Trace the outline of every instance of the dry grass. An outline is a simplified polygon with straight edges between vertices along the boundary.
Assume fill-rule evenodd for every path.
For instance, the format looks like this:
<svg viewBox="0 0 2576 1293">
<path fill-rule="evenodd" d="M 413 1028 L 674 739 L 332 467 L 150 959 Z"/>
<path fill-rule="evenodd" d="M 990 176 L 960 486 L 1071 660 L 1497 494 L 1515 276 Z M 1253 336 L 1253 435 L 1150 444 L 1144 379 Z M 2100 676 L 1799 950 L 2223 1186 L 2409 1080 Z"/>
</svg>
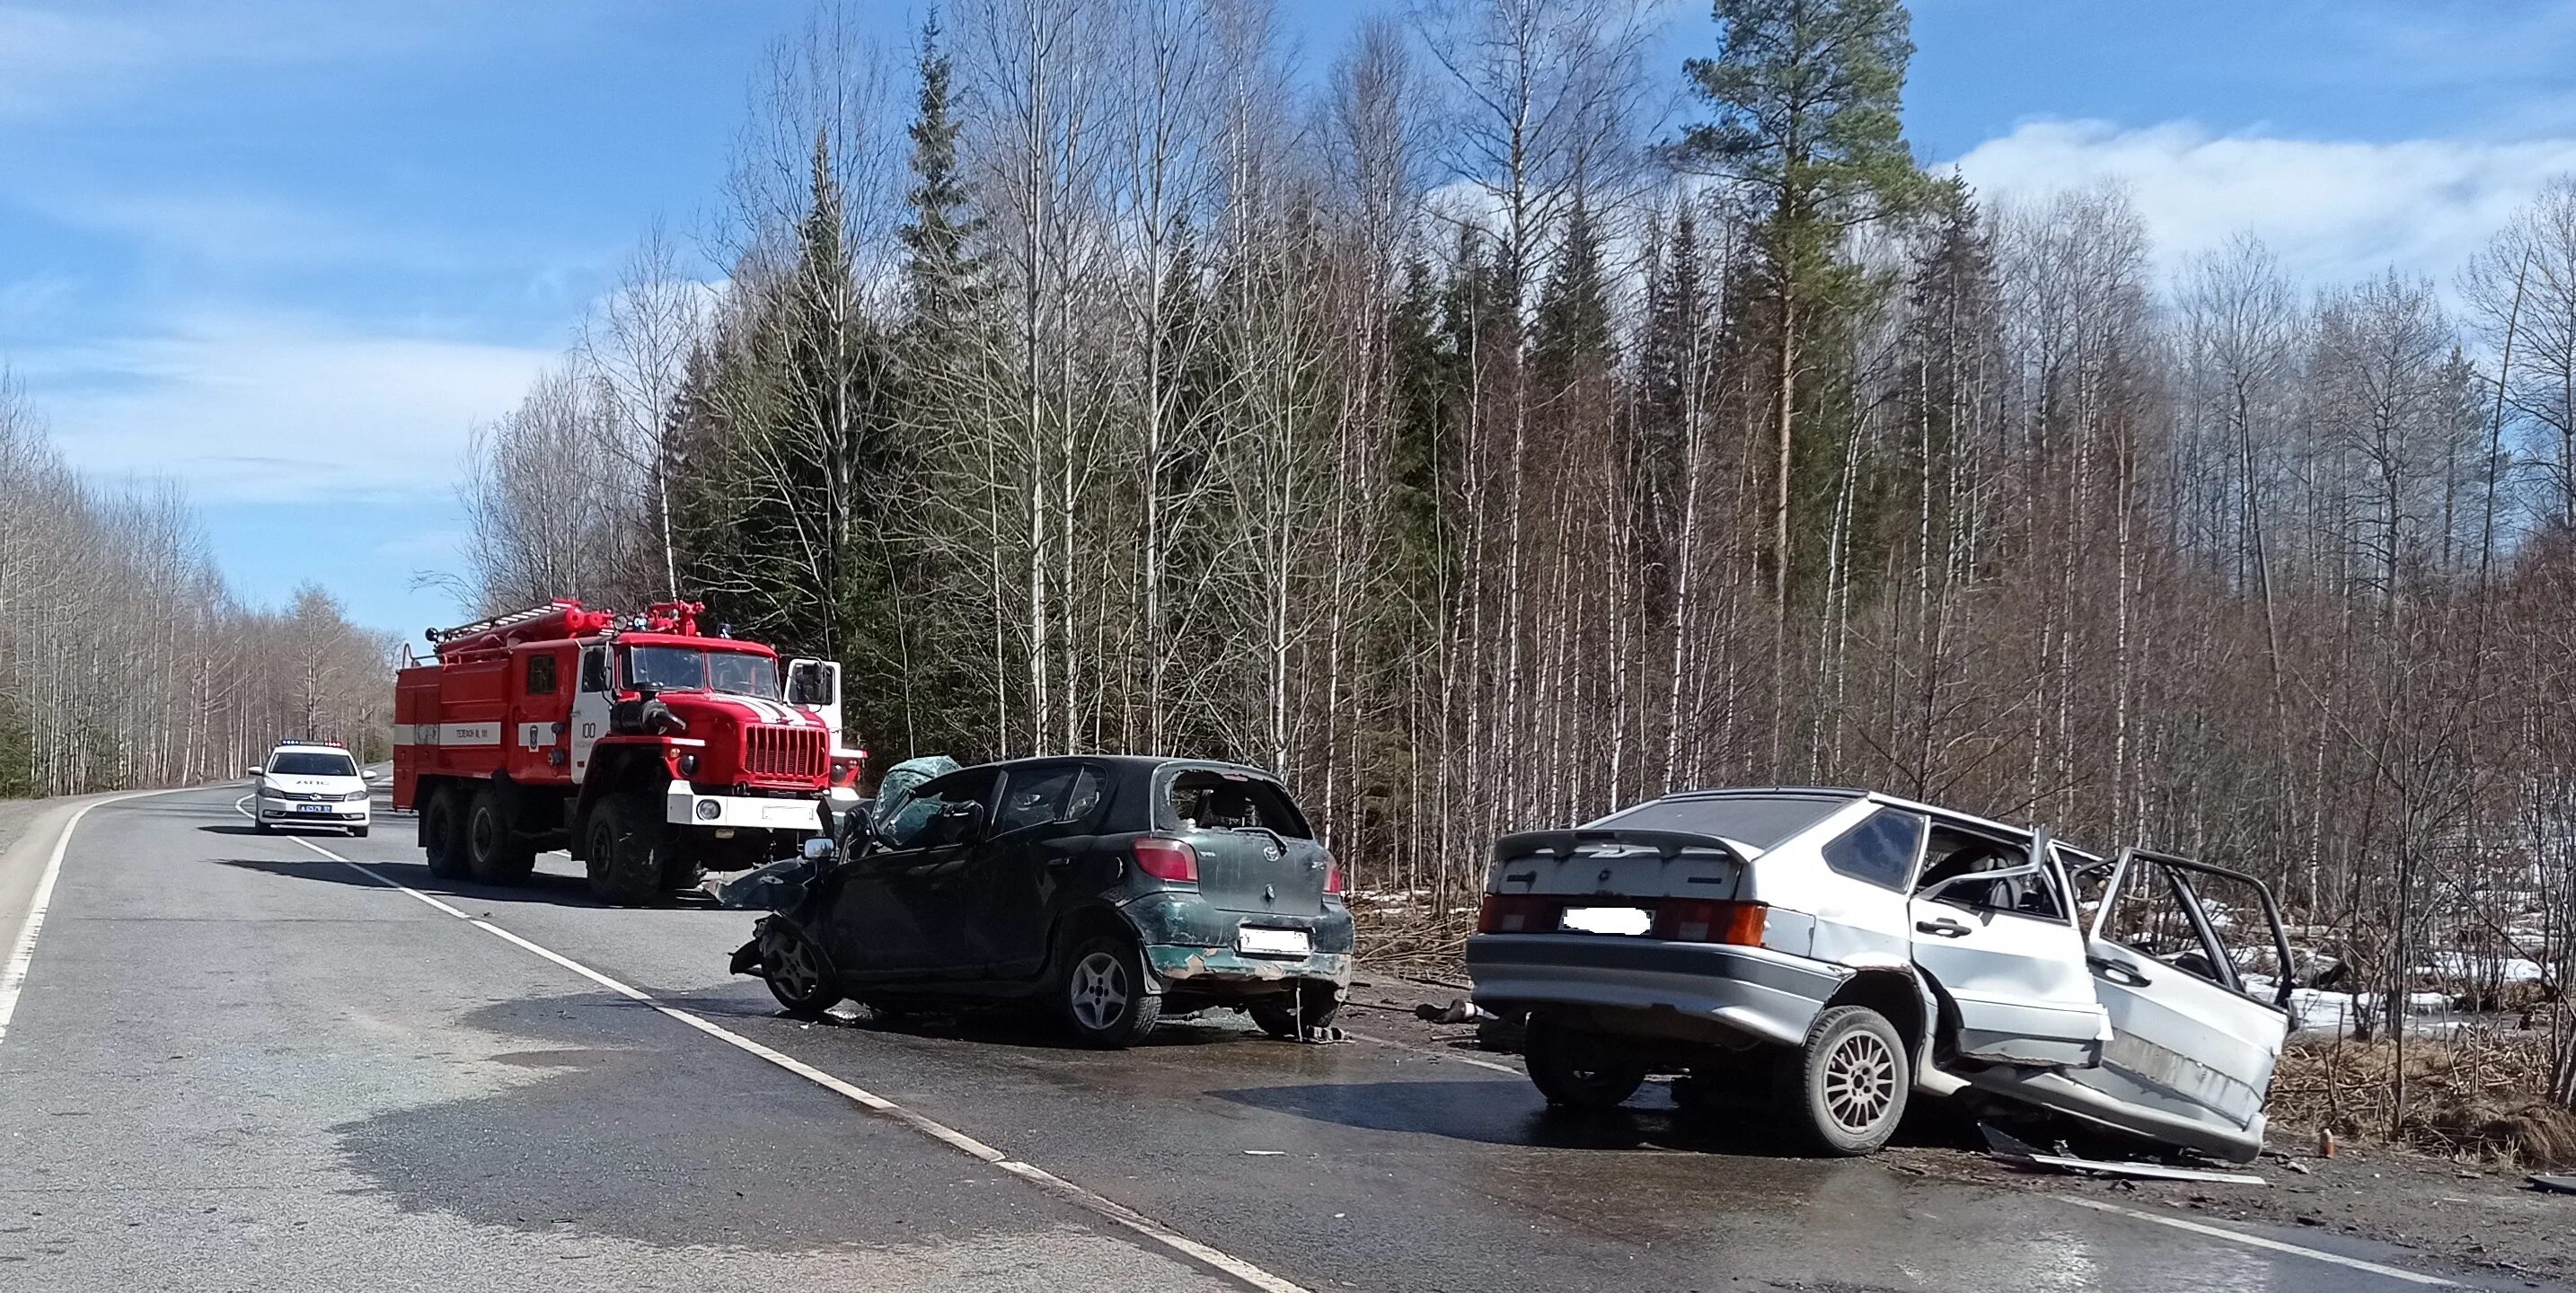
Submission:
<svg viewBox="0 0 2576 1293">
<path fill-rule="evenodd" d="M 2405 1114 L 2395 1119 L 2395 1046 L 2384 1040 L 2369 1043 L 2293 1040 L 2276 1071 L 2269 1109 L 2277 1124 L 2330 1130 L 2342 1137 L 2385 1141 L 2394 1125 L 2402 1142 L 2434 1152 L 2533 1167 L 2576 1166 L 2576 1114 L 2543 1098 L 2550 1073 L 2545 1032 L 2469 1026 L 2443 1038 L 2411 1038 L 2405 1046 Z"/>
</svg>

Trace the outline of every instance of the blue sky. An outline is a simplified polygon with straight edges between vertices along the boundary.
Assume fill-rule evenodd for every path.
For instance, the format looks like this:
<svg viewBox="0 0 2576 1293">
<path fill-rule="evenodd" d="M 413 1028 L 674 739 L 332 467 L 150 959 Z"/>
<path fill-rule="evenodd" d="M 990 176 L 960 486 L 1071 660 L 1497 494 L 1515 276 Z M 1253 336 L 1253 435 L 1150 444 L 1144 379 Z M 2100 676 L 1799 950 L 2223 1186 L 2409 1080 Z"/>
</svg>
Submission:
<svg viewBox="0 0 2576 1293">
<path fill-rule="evenodd" d="M 276 603 L 307 578 L 332 588 L 364 622 L 413 632 L 453 611 L 443 594 L 408 588 L 413 573 L 457 568 L 455 482 L 470 426 L 503 412 L 537 369 L 554 358 L 647 223 L 660 217 L 685 239 L 715 196 L 763 47 L 805 21 L 803 0 L 551 0 L 543 4 L 277 0 L 0 3 L 0 352 L 73 461 L 104 482 L 130 472 L 174 475 L 196 496 L 223 567 L 243 597 Z M 2179 256 L 2250 225 L 2314 283 L 2395 265 L 2442 279 L 2542 178 L 2576 164 L 2576 2 L 1920 0 L 1908 122 L 1919 151 L 2004 196 L 2107 176 L 2131 183 L 2164 255 Z M 1372 3 L 1324 0 L 1279 8 L 1319 67 Z M 1709 44 L 1705 8 L 1672 3 L 1654 74 Z M 850 11 L 893 41 L 905 40 L 919 6 L 860 0 Z"/>
</svg>

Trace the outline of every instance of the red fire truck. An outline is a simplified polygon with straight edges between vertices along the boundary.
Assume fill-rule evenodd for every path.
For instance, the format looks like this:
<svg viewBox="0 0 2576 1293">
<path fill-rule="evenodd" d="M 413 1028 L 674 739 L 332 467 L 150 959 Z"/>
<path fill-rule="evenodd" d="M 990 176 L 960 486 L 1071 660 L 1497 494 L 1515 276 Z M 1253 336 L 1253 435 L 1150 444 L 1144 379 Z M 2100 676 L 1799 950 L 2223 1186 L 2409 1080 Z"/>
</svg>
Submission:
<svg viewBox="0 0 2576 1293">
<path fill-rule="evenodd" d="M 750 867 L 788 854 L 822 828 L 821 806 L 850 807 L 862 751 L 840 745 L 839 665 L 800 658 L 782 668 L 771 647 L 698 629 L 699 603 L 668 602 L 625 616 L 562 600 L 429 634 L 435 658 L 399 670 L 396 683 L 393 805 L 419 813 L 419 837 L 434 876 L 511 884 L 529 875 L 538 851 L 561 847 L 585 863 L 591 887 L 603 900 L 632 905 L 698 882 L 705 871 Z"/>
</svg>

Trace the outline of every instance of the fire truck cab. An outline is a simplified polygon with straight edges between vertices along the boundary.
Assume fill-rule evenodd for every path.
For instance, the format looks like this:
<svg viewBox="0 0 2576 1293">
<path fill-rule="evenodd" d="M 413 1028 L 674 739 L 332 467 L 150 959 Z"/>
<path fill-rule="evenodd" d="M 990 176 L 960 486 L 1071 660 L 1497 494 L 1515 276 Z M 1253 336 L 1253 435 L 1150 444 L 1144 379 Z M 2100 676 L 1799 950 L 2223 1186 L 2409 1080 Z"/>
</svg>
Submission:
<svg viewBox="0 0 2576 1293">
<path fill-rule="evenodd" d="M 771 647 L 698 629 L 699 604 L 671 601 L 627 617 L 563 600 L 430 634 L 435 659 L 398 671 L 393 804 L 419 813 L 419 837 L 434 875 L 511 884 L 530 874 L 537 852 L 561 846 L 583 863 L 596 895 L 630 905 L 697 883 L 705 871 L 741 869 L 787 855 L 825 827 L 821 809 L 836 798 L 853 805 L 860 751 L 840 745 L 839 665 L 811 659 L 782 663 Z"/>
</svg>

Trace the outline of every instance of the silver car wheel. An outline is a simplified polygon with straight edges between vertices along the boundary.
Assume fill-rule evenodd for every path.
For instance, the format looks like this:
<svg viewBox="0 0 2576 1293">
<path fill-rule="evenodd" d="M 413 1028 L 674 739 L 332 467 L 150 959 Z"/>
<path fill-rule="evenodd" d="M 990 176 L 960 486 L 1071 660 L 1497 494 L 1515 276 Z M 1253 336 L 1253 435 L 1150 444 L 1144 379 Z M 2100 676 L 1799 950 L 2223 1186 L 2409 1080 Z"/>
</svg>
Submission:
<svg viewBox="0 0 2576 1293">
<path fill-rule="evenodd" d="M 1116 1024 L 1126 1013 L 1130 997 L 1127 968 L 1117 956 L 1105 951 L 1097 951 L 1085 957 L 1075 965 L 1069 984 L 1069 1003 L 1076 1020 L 1086 1029 L 1103 1032 Z"/>
<path fill-rule="evenodd" d="M 1854 1031 L 1839 1039 L 1826 1061 L 1823 1083 L 1824 1100 L 1829 1113 L 1844 1130 L 1857 1136 L 1871 1131 L 1886 1115 L 1895 1097 L 1896 1061 L 1881 1038 L 1867 1031 Z"/>
</svg>

